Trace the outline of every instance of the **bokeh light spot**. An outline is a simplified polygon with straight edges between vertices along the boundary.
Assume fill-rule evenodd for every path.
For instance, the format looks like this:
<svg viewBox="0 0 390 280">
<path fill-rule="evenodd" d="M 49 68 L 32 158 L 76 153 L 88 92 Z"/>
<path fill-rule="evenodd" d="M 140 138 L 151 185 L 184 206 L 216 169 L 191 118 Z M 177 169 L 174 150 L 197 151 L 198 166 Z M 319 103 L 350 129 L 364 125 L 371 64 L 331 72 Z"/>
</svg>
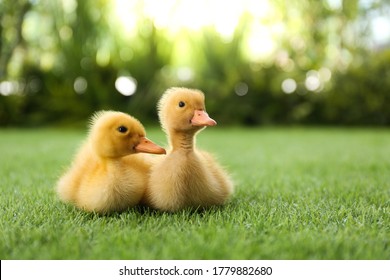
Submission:
<svg viewBox="0 0 390 280">
<path fill-rule="evenodd" d="M 74 89 L 76 93 L 81 94 L 85 93 L 85 92 L 87 89 L 88 85 L 87 80 L 83 77 L 77 77 L 74 82 Z"/>
<path fill-rule="evenodd" d="M 305 86 L 309 91 L 315 91 L 319 89 L 321 85 L 321 83 L 318 72 L 314 70 L 309 70 L 306 75 Z"/>
<path fill-rule="evenodd" d="M 121 76 L 117 78 L 115 82 L 115 87 L 118 91 L 120 93 L 125 96 L 129 96 L 133 95 L 136 91 L 137 87 L 137 82 L 133 77 L 129 76 Z"/>
<path fill-rule="evenodd" d="M 293 93 L 296 89 L 297 88 L 297 84 L 295 80 L 290 78 L 286 79 L 282 82 L 281 87 L 284 93 L 289 94 Z"/>
<path fill-rule="evenodd" d="M 187 67 L 180 67 L 177 71 L 177 77 L 180 81 L 187 82 L 192 80 L 194 75 L 194 74 L 191 68 Z"/>
<path fill-rule="evenodd" d="M 17 92 L 19 88 L 19 84 L 15 81 L 4 81 L 0 83 L 0 94 L 4 96 L 12 95 L 13 94 L 17 93 Z"/>
<path fill-rule="evenodd" d="M 249 88 L 247 84 L 242 82 L 240 82 L 235 85 L 235 93 L 239 96 L 245 96 L 248 92 Z"/>
</svg>

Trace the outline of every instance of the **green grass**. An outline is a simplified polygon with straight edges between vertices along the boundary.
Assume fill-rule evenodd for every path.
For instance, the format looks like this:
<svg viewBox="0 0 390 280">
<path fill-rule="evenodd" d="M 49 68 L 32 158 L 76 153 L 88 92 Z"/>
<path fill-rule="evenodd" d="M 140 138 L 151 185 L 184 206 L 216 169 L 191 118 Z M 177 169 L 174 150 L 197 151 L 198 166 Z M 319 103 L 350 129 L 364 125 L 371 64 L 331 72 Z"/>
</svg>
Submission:
<svg viewBox="0 0 390 280">
<path fill-rule="evenodd" d="M 297 128 L 224 129 L 216 127 L 205 130 L 198 137 L 198 146 L 215 154 L 231 173 L 236 183 L 236 191 L 230 203 L 223 207 L 217 207 L 202 211 L 182 211 L 174 214 L 162 213 L 149 209 L 135 208 L 123 213 L 105 216 L 84 213 L 60 202 L 55 195 L 54 186 L 58 177 L 68 164 L 84 135 L 82 131 L 46 129 L 30 130 L 0 130 L 0 259 L 390 259 L 390 131 L 385 129 Z M 165 144 L 165 137 L 157 128 L 148 132 L 150 138 L 161 144 Z"/>
</svg>

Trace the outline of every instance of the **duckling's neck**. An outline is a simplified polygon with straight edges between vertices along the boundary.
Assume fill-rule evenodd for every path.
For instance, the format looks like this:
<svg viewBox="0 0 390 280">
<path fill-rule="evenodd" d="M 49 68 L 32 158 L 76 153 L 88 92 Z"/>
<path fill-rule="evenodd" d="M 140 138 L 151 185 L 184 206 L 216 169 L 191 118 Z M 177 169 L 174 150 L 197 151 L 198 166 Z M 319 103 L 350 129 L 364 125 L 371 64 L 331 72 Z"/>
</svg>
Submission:
<svg viewBox="0 0 390 280">
<path fill-rule="evenodd" d="M 186 150 L 191 151 L 194 149 L 195 143 L 195 132 L 185 132 L 171 131 L 170 134 L 170 138 L 169 140 L 173 151 L 174 150 Z"/>
</svg>

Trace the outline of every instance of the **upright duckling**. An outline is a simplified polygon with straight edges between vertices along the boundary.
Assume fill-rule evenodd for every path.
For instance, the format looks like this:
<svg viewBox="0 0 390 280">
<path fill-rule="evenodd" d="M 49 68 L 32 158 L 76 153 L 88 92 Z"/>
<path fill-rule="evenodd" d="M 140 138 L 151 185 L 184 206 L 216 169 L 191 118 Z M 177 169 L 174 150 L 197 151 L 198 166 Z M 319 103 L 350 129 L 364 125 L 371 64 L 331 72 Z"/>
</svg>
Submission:
<svg viewBox="0 0 390 280">
<path fill-rule="evenodd" d="M 136 204 L 142 199 L 147 183 L 150 164 L 140 155 L 135 154 L 142 152 L 146 153 L 165 154 L 165 150 L 155 144 L 145 137 L 145 129 L 139 121 L 128 114 L 112 111 L 100 111 L 95 114 L 91 120 L 91 125 L 88 138 L 77 154 L 70 168 L 59 180 L 57 186 L 57 192 L 61 200 L 75 204 L 78 208 L 103 214 L 115 211 L 122 211 Z"/>
<path fill-rule="evenodd" d="M 165 92 L 158 104 L 159 118 L 163 129 L 167 135 L 171 149 L 169 154 L 152 168 L 149 181 L 144 200 L 147 204 L 157 209 L 173 212 L 188 207 L 204 207 L 223 204 L 229 198 L 233 191 L 233 184 L 228 175 L 209 153 L 195 149 L 195 134 L 207 126 L 213 126 L 217 123 L 207 115 L 205 108 L 205 97 L 201 91 L 183 88 L 171 88 Z"/>
</svg>

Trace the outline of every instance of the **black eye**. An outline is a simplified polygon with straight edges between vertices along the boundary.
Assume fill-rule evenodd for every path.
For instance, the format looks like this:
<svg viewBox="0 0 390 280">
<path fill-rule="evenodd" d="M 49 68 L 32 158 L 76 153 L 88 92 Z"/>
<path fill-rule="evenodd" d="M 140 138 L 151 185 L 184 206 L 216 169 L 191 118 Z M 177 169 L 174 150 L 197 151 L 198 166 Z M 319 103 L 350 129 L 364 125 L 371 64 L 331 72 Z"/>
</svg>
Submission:
<svg viewBox="0 0 390 280">
<path fill-rule="evenodd" d="M 126 133 L 128 130 L 128 128 L 124 126 L 121 126 L 116 129 L 121 133 Z"/>
<path fill-rule="evenodd" d="M 181 108 L 185 106 L 185 102 L 181 101 L 180 101 L 178 105 L 180 106 L 178 107 L 182 107 Z"/>
</svg>

